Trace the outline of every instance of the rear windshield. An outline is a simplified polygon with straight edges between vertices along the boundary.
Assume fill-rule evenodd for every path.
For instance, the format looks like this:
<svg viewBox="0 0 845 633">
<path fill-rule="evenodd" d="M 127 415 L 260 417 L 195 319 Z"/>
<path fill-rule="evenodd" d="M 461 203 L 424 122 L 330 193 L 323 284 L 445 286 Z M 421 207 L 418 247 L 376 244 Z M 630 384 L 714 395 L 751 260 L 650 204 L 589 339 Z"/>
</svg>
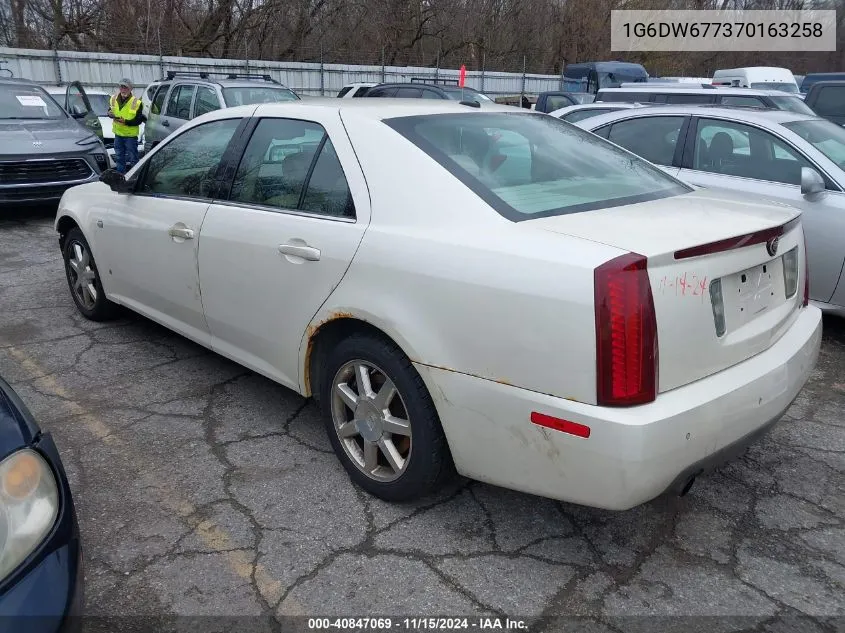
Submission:
<svg viewBox="0 0 845 633">
<path fill-rule="evenodd" d="M 457 101 L 474 99 L 477 100 L 492 101 L 489 97 L 471 88 L 451 87 L 446 87 L 440 86 L 442 90 L 446 93 L 449 98 Z"/>
<path fill-rule="evenodd" d="M 438 162 L 506 218 L 516 221 L 638 203 L 687 193 L 692 189 L 644 160 L 594 135 L 546 114 L 534 113 L 478 113 L 438 114 L 389 119 L 384 122 L 405 137 Z"/>
<path fill-rule="evenodd" d="M 0 120 L 17 119 L 63 119 L 68 117 L 64 111 L 53 99 L 48 93 L 39 87 L 28 85 L 0 84 Z"/>
<path fill-rule="evenodd" d="M 783 123 L 782 125 L 800 136 L 841 168 L 845 170 L 845 129 L 825 119 L 812 119 Z"/>
<path fill-rule="evenodd" d="M 270 103 L 291 101 L 300 99 L 297 95 L 289 89 L 282 87 L 277 88 L 260 86 L 256 87 L 231 87 L 222 89 L 223 96 L 227 107 L 232 107 L 240 105 L 250 105 L 264 103 Z"/>
<path fill-rule="evenodd" d="M 777 108 L 779 109 L 807 115 L 815 116 L 816 114 L 800 97 L 786 96 L 771 96 L 770 98 Z"/>
<path fill-rule="evenodd" d="M 752 82 L 749 87 L 753 89 L 770 90 L 777 90 L 790 93 L 798 93 L 799 91 L 796 82 Z"/>
</svg>

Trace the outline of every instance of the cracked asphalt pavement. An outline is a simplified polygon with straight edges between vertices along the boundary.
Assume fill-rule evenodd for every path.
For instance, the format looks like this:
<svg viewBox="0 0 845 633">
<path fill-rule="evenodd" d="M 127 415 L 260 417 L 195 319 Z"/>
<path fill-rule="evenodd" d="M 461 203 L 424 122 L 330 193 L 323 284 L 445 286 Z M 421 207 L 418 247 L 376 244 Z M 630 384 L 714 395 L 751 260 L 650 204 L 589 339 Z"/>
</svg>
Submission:
<svg viewBox="0 0 845 633">
<path fill-rule="evenodd" d="M 740 460 L 697 482 L 686 498 L 665 497 L 627 512 L 613 513 L 566 504 L 460 479 L 433 499 L 393 506 L 354 489 L 332 451 L 313 405 L 294 393 L 236 365 L 134 314 L 107 324 L 90 323 L 78 314 L 68 292 L 50 212 L 0 221 L 0 373 L 18 391 L 44 429 L 53 433 L 69 475 L 80 520 L 85 553 L 86 613 L 93 616 L 252 616 L 278 631 L 285 615 L 414 616 L 486 614 L 530 620 L 532 631 L 704 630 L 708 632 L 750 629 L 772 633 L 845 631 L 845 320 L 826 319 L 823 349 L 814 375 L 782 422 Z"/>
</svg>

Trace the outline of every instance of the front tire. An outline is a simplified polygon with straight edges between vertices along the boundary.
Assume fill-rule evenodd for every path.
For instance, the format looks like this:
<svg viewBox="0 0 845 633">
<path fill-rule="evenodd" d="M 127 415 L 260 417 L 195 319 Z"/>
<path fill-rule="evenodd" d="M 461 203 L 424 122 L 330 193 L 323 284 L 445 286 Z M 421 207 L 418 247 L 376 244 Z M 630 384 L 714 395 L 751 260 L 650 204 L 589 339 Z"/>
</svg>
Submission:
<svg viewBox="0 0 845 633">
<path fill-rule="evenodd" d="M 433 402 L 421 378 L 406 355 L 392 342 L 371 334 L 358 333 L 342 340 L 328 353 L 323 366 L 319 397 L 324 406 L 324 423 L 334 450 L 353 482 L 371 494 L 387 501 L 398 502 L 420 498 L 435 491 L 453 474 L 454 468 L 445 437 Z"/>
<path fill-rule="evenodd" d="M 104 321 L 116 318 L 118 311 L 118 306 L 106 298 L 94 258 L 89 245 L 82 231 L 78 228 L 72 228 L 65 238 L 63 253 L 66 275 L 71 295 L 80 313 L 88 319 L 94 321 Z"/>
</svg>

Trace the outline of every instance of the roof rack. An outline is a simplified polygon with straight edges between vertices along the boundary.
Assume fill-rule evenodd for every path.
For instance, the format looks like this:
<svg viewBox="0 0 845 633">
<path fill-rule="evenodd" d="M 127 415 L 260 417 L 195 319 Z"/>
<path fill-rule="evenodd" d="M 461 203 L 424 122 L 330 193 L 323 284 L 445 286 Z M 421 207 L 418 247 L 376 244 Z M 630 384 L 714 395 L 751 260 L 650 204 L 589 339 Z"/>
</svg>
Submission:
<svg viewBox="0 0 845 633">
<path fill-rule="evenodd" d="M 180 71 L 167 71 L 166 76 L 167 80 L 173 80 L 177 76 L 190 76 L 199 77 L 204 79 L 208 79 L 209 73 L 207 72 L 202 72 Z"/>
<path fill-rule="evenodd" d="M 227 75 L 227 79 L 262 79 L 269 82 L 276 83 L 280 83 L 275 80 L 268 74 L 245 74 L 231 73 Z"/>
<path fill-rule="evenodd" d="M 410 80 L 411 83 L 417 83 L 440 84 L 445 84 L 458 86 L 460 82 L 456 79 L 430 78 L 431 77 L 412 77 Z"/>
<path fill-rule="evenodd" d="M 197 77 L 204 79 L 210 79 L 211 75 L 218 76 L 224 76 L 228 79 L 259 79 L 278 84 L 279 82 L 275 80 L 268 74 L 251 74 L 243 73 L 217 72 L 201 71 L 197 72 L 193 71 L 167 71 L 166 76 L 166 80 L 172 80 L 178 76 Z"/>
</svg>

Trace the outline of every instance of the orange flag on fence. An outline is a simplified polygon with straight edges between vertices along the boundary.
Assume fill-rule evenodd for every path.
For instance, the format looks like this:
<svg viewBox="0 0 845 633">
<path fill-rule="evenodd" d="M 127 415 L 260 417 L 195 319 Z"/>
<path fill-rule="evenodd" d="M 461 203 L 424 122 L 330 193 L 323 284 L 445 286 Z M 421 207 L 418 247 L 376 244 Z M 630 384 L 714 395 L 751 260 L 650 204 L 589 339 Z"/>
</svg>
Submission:
<svg viewBox="0 0 845 633">
<path fill-rule="evenodd" d="M 462 64 L 460 70 L 459 80 L 459 84 L 460 88 L 465 86 L 466 73 L 466 69 L 465 65 Z"/>
</svg>

